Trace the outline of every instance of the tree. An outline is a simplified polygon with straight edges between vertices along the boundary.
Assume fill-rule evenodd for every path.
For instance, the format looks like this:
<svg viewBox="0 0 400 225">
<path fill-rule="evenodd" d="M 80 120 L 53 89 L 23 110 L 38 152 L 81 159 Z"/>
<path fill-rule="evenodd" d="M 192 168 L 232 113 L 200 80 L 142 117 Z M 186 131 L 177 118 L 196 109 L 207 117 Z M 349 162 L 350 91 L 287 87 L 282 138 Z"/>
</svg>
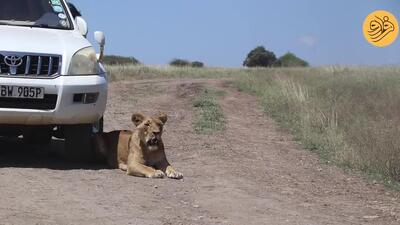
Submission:
<svg viewBox="0 0 400 225">
<path fill-rule="evenodd" d="M 189 67 L 200 68 L 204 67 L 204 63 L 199 61 L 194 61 L 192 62 L 187 60 L 181 59 L 173 59 L 169 64 L 171 65 L 169 66 L 184 67 Z"/>
<path fill-rule="evenodd" d="M 250 52 L 247 56 L 247 57 L 243 63 L 243 66 L 250 67 L 269 67 L 273 66 L 277 59 L 274 53 L 271 51 L 266 50 L 264 46 L 258 46 Z"/>
<path fill-rule="evenodd" d="M 204 67 L 204 63 L 203 62 L 195 61 L 191 63 L 191 67 L 197 68 L 201 68 Z"/>
<path fill-rule="evenodd" d="M 178 59 L 174 59 L 169 63 L 171 66 L 182 67 L 186 67 L 191 66 L 191 64 L 188 60 Z"/>
<path fill-rule="evenodd" d="M 309 65 L 310 64 L 306 61 L 298 57 L 294 54 L 290 52 L 289 52 L 282 56 L 276 61 L 275 66 L 280 67 L 308 67 Z"/>
<path fill-rule="evenodd" d="M 132 57 L 128 57 L 113 55 L 106 55 L 108 56 L 104 56 L 103 60 L 104 64 L 109 65 L 115 65 L 132 64 L 140 64 L 140 63 L 136 58 Z"/>
</svg>

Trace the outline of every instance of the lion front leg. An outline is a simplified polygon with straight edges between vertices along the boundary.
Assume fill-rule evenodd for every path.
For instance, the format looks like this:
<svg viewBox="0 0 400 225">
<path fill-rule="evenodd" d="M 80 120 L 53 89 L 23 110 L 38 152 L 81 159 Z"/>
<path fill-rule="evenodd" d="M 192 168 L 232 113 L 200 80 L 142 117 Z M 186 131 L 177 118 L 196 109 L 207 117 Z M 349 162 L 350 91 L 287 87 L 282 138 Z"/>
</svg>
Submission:
<svg viewBox="0 0 400 225">
<path fill-rule="evenodd" d="M 127 171 L 128 170 L 128 166 L 124 163 L 119 163 L 119 169 L 123 171 Z"/>
<path fill-rule="evenodd" d="M 165 175 L 163 171 L 159 170 L 154 170 L 156 169 L 137 163 L 133 163 L 129 165 L 128 164 L 127 173 L 128 175 L 141 177 L 154 178 L 164 178 Z"/>
<path fill-rule="evenodd" d="M 183 178 L 183 174 L 179 172 L 176 171 L 170 164 L 166 159 L 165 162 L 161 163 L 160 165 L 160 169 L 166 174 L 168 178 L 175 179 L 181 179 Z"/>
</svg>

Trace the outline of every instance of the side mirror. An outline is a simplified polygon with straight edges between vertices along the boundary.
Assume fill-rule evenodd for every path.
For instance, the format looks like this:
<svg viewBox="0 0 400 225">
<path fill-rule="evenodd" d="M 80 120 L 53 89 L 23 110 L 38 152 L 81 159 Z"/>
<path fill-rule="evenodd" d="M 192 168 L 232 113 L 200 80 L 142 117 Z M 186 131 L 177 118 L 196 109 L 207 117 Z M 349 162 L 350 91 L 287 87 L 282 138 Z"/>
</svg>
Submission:
<svg viewBox="0 0 400 225">
<path fill-rule="evenodd" d="M 100 46 L 100 47 L 104 47 L 105 43 L 105 36 L 103 32 L 101 31 L 95 31 L 94 33 L 94 37 L 96 41 Z"/>
<path fill-rule="evenodd" d="M 94 31 L 94 38 L 96 41 L 100 46 L 100 54 L 98 56 L 98 60 L 101 61 L 103 60 L 104 54 L 105 38 L 105 37 L 104 33 L 100 31 L 96 31 L 95 33 Z"/>
<path fill-rule="evenodd" d="M 75 18 L 75 21 L 79 30 L 82 35 L 86 37 L 88 32 L 88 27 L 87 22 L 81 17 L 79 16 Z"/>
</svg>

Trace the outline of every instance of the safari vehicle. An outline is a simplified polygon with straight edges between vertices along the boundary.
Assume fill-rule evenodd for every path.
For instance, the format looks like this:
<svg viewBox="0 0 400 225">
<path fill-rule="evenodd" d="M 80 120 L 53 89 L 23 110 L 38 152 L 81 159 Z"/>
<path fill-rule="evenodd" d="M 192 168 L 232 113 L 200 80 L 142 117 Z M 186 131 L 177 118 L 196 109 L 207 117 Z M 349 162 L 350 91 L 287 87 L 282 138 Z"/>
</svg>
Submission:
<svg viewBox="0 0 400 225">
<path fill-rule="evenodd" d="M 90 151 L 90 138 L 92 133 L 102 129 L 102 118 L 105 111 L 107 98 L 107 76 L 103 66 L 100 62 L 103 54 L 105 39 L 103 32 L 95 32 L 95 38 L 100 46 L 101 54 L 96 54 L 94 48 L 86 38 L 88 31 L 87 25 L 75 8 L 69 8 L 70 4 L 63 0 L 0 0 L 0 136 L 23 136 L 25 142 L 36 144 L 48 144 L 53 136 L 60 138 L 65 138 L 66 149 L 71 156 L 84 157 Z"/>
</svg>

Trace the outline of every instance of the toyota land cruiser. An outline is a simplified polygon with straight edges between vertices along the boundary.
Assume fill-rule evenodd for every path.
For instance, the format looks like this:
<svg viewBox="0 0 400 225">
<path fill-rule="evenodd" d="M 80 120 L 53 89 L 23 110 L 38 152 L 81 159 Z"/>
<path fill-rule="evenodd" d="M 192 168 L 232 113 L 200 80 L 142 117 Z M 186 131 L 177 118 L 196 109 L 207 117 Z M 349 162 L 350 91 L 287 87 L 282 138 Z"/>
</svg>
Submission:
<svg viewBox="0 0 400 225">
<path fill-rule="evenodd" d="M 88 30 L 85 20 L 79 15 L 73 15 L 65 0 L 0 0 L 0 136 L 23 136 L 25 142 L 37 144 L 48 144 L 53 136 L 60 138 L 65 138 L 67 153 L 74 157 L 85 157 L 90 152 L 90 137 L 94 131 L 102 129 L 102 117 L 106 107 L 107 95 L 107 77 L 104 68 L 100 62 L 103 54 L 105 40 L 103 32 L 95 32 L 95 38 L 100 46 L 100 54 L 96 54 L 95 50 L 86 38 Z"/>
</svg>

